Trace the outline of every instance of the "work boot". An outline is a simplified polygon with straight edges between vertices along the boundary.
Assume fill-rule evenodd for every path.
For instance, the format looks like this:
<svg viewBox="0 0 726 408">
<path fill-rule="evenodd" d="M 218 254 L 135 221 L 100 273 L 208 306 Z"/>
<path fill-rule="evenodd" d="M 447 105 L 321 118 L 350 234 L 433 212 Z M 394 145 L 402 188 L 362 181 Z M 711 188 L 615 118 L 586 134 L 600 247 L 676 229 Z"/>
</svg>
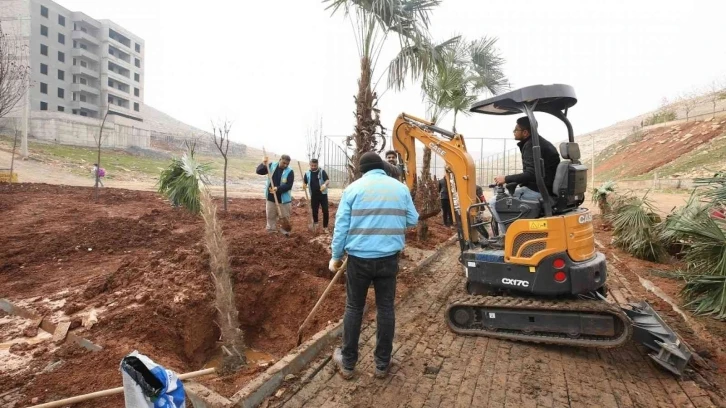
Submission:
<svg viewBox="0 0 726 408">
<path fill-rule="evenodd" d="M 346 369 L 343 364 L 343 360 L 342 351 L 339 347 L 334 350 L 333 356 L 333 360 L 337 369 L 342 377 L 346 380 L 352 379 L 354 374 L 354 370 L 350 369 Z"/>
<path fill-rule="evenodd" d="M 330 234 L 330 232 L 329 228 L 325 227 L 327 228 L 323 228 L 325 229 L 323 230 L 325 234 Z"/>
<path fill-rule="evenodd" d="M 392 364 L 392 362 L 388 362 L 390 363 L 383 369 L 376 367 L 374 374 L 374 377 L 378 379 L 382 379 L 386 377 L 390 371 Z"/>
<path fill-rule="evenodd" d="M 312 228 L 312 232 L 316 233 L 317 235 L 318 227 L 318 223 L 313 223 Z"/>
</svg>

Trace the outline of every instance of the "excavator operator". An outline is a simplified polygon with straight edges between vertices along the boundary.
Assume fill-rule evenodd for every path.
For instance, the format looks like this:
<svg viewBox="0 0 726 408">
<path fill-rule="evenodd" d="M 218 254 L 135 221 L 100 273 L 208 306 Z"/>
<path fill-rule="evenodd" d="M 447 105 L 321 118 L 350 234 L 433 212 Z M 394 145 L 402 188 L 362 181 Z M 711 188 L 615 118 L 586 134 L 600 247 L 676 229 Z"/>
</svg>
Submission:
<svg viewBox="0 0 726 408">
<path fill-rule="evenodd" d="M 523 169 L 522 173 L 505 176 L 501 175 L 494 177 L 494 182 L 497 186 L 516 182 L 517 187 L 514 193 L 514 197 L 521 200 L 536 201 L 543 197 L 537 186 L 535 172 L 535 165 L 531 135 L 531 127 L 529 118 L 525 116 L 517 119 L 513 134 L 521 153 Z M 544 161 L 544 179 L 549 195 L 553 194 L 553 184 L 560 157 L 559 153 L 554 146 L 540 135 L 539 140 L 541 152 L 541 156 Z M 490 207 L 494 218 L 499 224 L 500 235 L 504 235 L 505 227 L 496 212 L 495 206 L 496 196 L 489 201 L 493 204 Z"/>
</svg>

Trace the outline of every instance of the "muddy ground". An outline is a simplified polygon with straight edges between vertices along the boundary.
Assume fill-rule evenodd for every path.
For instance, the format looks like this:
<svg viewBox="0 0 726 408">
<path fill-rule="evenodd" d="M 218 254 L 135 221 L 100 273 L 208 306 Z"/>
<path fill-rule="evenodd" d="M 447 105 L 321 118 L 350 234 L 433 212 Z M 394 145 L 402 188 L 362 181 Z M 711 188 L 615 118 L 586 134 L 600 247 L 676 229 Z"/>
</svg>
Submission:
<svg viewBox="0 0 726 408">
<path fill-rule="evenodd" d="M 123 356 L 136 349 L 163 365 L 180 373 L 198 370 L 213 363 L 217 355 L 219 331 L 214 322 L 213 289 L 208 272 L 208 257 L 201 241 L 203 225 L 200 219 L 181 209 L 173 209 L 156 193 L 105 188 L 98 203 L 93 202 L 91 188 L 30 184 L 0 185 L 0 214 L 4 231 L 0 238 L 0 296 L 56 322 L 70 319 L 73 333 L 104 347 L 102 352 L 89 352 L 72 343 L 57 345 L 51 342 L 48 335 L 28 328 L 28 321 L 0 313 L 0 396 L 15 398 L 22 406 L 120 386 L 121 380 L 118 365 Z M 297 329 L 332 277 L 327 270 L 329 236 L 314 237 L 307 229 L 307 210 L 297 201 L 293 207 L 293 236 L 287 239 L 264 231 L 264 200 L 231 199 L 228 213 L 220 215 L 229 248 L 238 311 L 248 345 L 253 349 L 251 367 L 234 376 L 221 378 L 209 377 L 201 381 L 222 394 L 231 395 L 256 374 L 295 346 Z M 398 296 L 403 297 L 418 281 L 406 270 L 454 233 L 437 218 L 429 221 L 432 241 L 420 244 L 412 233 L 403 257 Z M 337 286 L 305 333 L 308 337 L 343 314 L 345 294 L 343 285 Z M 82 406 L 121 406 L 121 396 L 95 400 Z M 84 325 L 91 315 L 98 317 L 95 325 Z"/>
</svg>

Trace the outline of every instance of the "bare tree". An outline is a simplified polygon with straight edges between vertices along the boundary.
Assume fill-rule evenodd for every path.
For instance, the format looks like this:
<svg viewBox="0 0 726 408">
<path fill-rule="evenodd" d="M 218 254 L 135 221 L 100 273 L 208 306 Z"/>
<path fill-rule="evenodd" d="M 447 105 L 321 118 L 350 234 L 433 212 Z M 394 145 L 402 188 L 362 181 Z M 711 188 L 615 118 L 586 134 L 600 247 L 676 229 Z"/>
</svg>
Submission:
<svg viewBox="0 0 726 408">
<path fill-rule="evenodd" d="M 213 132 L 212 137 L 215 145 L 223 158 L 224 163 L 223 176 L 223 190 L 224 210 L 226 213 L 228 209 L 227 200 L 227 174 L 228 162 L 229 138 L 229 133 L 231 129 L 232 123 L 226 119 L 216 125 L 212 121 L 212 126 Z"/>
<path fill-rule="evenodd" d="M 686 92 L 680 95 L 678 99 L 684 110 L 686 114 L 686 121 L 688 121 L 691 112 L 695 109 L 698 104 L 698 93 L 691 91 L 690 92 Z"/>
<path fill-rule="evenodd" d="M 724 86 L 718 81 L 714 79 L 707 87 L 707 100 L 711 102 L 712 106 L 712 112 L 714 118 L 716 111 L 716 106 L 719 100 L 723 99 L 723 94 Z"/>
<path fill-rule="evenodd" d="M 319 158 L 322 149 L 323 141 L 323 127 L 322 116 L 319 120 L 318 126 L 313 128 L 308 127 L 306 134 L 306 149 L 308 160 L 315 158 Z"/>
<path fill-rule="evenodd" d="M 97 148 L 97 156 L 95 176 L 94 198 L 97 203 L 99 199 L 100 170 L 101 166 L 101 149 L 103 138 L 103 132 L 106 120 L 108 116 L 109 112 L 108 105 L 107 107 L 100 126 L 98 138 L 96 138 Z"/>
<path fill-rule="evenodd" d="M 18 129 L 16 124 L 14 127 L 14 137 L 13 146 L 11 154 L 10 174 L 10 178 L 9 182 L 13 184 L 14 165 L 15 155 L 19 133 Z"/>
<path fill-rule="evenodd" d="M 27 47 L 15 38 L 11 37 L 8 33 L 4 32 L 0 23 L 0 119 L 8 114 L 25 95 L 28 85 L 30 70 L 27 61 L 26 53 Z"/>
</svg>

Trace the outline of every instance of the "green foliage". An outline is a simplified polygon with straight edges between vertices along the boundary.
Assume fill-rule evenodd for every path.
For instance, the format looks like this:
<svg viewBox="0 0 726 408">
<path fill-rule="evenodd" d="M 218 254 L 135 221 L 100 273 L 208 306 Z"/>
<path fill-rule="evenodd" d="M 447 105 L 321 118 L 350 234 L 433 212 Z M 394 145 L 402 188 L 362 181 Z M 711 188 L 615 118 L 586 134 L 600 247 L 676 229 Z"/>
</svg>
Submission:
<svg viewBox="0 0 726 408">
<path fill-rule="evenodd" d="M 644 124 L 646 126 L 673 121 L 677 119 L 677 114 L 673 109 L 667 108 L 668 109 L 663 109 L 655 113 L 649 117 L 645 119 Z"/>
<path fill-rule="evenodd" d="M 188 152 L 183 154 L 181 158 L 174 158 L 167 168 L 161 172 L 158 191 L 170 200 L 174 206 L 182 206 L 191 212 L 197 214 L 201 208 L 200 200 L 201 190 L 200 182 L 206 183 L 206 176 L 210 169 L 209 163 L 198 163 L 194 156 L 194 145 L 188 146 Z"/>
<path fill-rule="evenodd" d="M 608 201 L 608 195 L 615 193 L 615 181 L 608 181 L 597 187 L 593 188 L 592 195 L 592 202 L 598 205 L 599 208 L 602 215 L 606 215 L 610 213 L 611 207 Z"/>
<path fill-rule="evenodd" d="M 711 217 L 701 217 L 694 219 L 684 217 L 675 229 L 688 238 L 689 248 L 685 257 L 688 272 L 687 283 L 682 292 L 686 302 L 686 306 L 693 309 L 696 314 L 714 315 L 717 319 L 726 319 L 726 221 Z"/>
<path fill-rule="evenodd" d="M 723 210 L 726 180 L 723 174 L 717 174 L 712 178 L 697 179 L 696 185 L 707 188 L 701 191 L 695 190 L 688 203 L 670 214 L 659 230 L 661 241 L 668 245 L 678 244 L 683 246 L 682 250 L 686 264 L 685 278 L 686 284 L 682 292 L 687 307 L 693 310 L 695 314 L 710 315 L 718 319 L 726 319 L 726 220 L 714 216 L 714 211 Z"/>
<path fill-rule="evenodd" d="M 429 116 L 433 122 L 437 122 L 444 115 L 450 111 L 454 111 L 454 128 L 456 125 L 456 116 L 460 113 L 468 114 L 468 109 L 477 99 L 477 94 L 484 93 L 497 94 L 507 89 L 509 84 L 502 70 L 505 60 L 500 56 L 496 45 L 497 39 L 485 37 L 477 40 L 469 41 L 456 37 L 456 41 L 441 49 L 439 58 L 434 65 L 432 69 L 426 72 L 422 81 L 422 94 L 429 104 Z"/>
<path fill-rule="evenodd" d="M 715 206 L 722 206 L 726 205 L 726 173 L 723 172 L 714 174 L 714 177 L 708 178 L 699 178 L 694 180 L 694 184 L 698 187 L 706 187 L 706 191 L 701 193 L 703 197 L 710 200 Z"/>
<path fill-rule="evenodd" d="M 661 220 L 646 194 L 642 198 L 630 195 L 618 197 L 612 205 L 612 212 L 606 217 L 613 225 L 614 244 L 637 258 L 657 262 L 664 258 L 665 252 L 656 232 L 656 226 Z"/>
</svg>

